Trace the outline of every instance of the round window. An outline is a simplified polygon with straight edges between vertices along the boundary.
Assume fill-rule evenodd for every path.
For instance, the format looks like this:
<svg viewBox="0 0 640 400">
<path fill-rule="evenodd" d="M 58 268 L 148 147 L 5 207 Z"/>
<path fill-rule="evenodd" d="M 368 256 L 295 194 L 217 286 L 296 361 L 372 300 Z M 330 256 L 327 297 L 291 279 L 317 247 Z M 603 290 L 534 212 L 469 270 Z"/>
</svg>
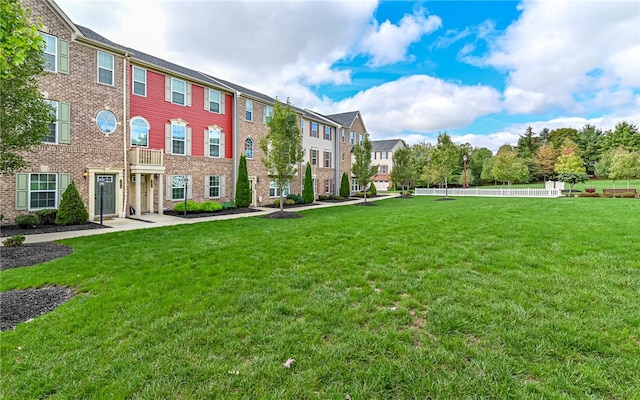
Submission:
<svg viewBox="0 0 640 400">
<path fill-rule="evenodd" d="M 116 126 L 116 117 L 111 111 L 107 110 L 103 110 L 98 113 L 96 119 L 97 125 L 100 130 L 105 134 L 110 134 L 115 130 Z"/>
</svg>

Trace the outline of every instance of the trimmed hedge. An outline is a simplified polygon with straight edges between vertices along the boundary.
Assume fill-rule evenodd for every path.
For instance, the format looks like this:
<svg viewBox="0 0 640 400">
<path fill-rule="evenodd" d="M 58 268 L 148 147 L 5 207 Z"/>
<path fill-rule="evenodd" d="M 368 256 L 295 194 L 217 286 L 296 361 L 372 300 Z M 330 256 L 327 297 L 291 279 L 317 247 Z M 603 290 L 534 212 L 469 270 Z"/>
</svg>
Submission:
<svg viewBox="0 0 640 400">
<path fill-rule="evenodd" d="M 293 193 L 286 196 L 287 199 L 294 200 L 295 204 L 304 204 L 305 202 L 302 195 L 294 194 Z"/>
<path fill-rule="evenodd" d="M 21 215 L 16 217 L 15 219 L 15 223 L 18 227 L 27 229 L 29 228 L 33 228 L 37 227 L 40 223 L 40 218 L 35 214 L 24 214 L 26 215 Z"/>
<path fill-rule="evenodd" d="M 235 202 L 222 202 L 221 205 L 223 210 L 236 209 L 237 207 Z"/>
<path fill-rule="evenodd" d="M 56 220 L 57 213 L 57 209 L 42 209 L 44 210 L 39 210 L 35 213 L 38 217 L 40 221 L 41 224 L 46 225 L 54 225 Z"/>
<path fill-rule="evenodd" d="M 211 212 L 218 211 L 222 210 L 222 205 L 214 201 L 205 201 L 207 202 L 203 202 L 200 206 L 200 210 L 203 212 Z"/>
<path fill-rule="evenodd" d="M 290 206 L 296 204 L 294 200 L 290 199 L 286 199 L 285 204 L 285 205 Z M 280 205 L 280 199 L 276 199 L 273 204 L 274 206 L 279 207 Z"/>
<path fill-rule="evenodd" d="M 189 200 L 188 202 L 187 200 L 187 213 L 193 213 L 200 212 L 201 210 L 201 205 L 198 203 L 194 201 Z M 185 203 L 183 202 L 182 202 L 175 204 L 173 210 L 177 212 L 184 212 L 185 208 Z"/>
</svg>

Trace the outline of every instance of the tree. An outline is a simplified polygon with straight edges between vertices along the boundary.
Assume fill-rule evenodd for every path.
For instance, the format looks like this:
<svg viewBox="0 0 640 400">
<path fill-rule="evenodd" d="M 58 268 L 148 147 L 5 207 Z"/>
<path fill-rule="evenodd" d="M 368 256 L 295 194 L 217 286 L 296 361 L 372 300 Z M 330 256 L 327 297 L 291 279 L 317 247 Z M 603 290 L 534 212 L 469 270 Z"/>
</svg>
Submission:
<svg viewBox="0 0 640 400">
<path fill-rule="evenodd" d="M 433 166 L 442 180 L 444 180 L 445 188 L 445 198 L 448 198 L 448 184 L 450 176 L 451 176 L 460 162 L 460 155 L 459 148 L 452 141 L 449 135 L 445 133 L 442 133 L 438 135 L 436 148 L 433 153 Z"/>
<path fill-rule="evenodd" d="M 260 146 L 265 154 L 262 161 L 279 190 L 280 198 L 280 209 L 282 212 L 284 205 L 284 188 L 291 180 L 295 174 L 297 165 L 303 160 L 304 152 L 302 145 L 302 139 L 300 132 L 296 114 L 289 104 L 283 106 L 280 102 L 276 101 L 273 114 L 268 124 L 269 131 L 266 136 L 263 136 L 260 141 Z"/>
<path fill-rule="evenodd" d="M 550 132 L 549 137 L 549 141 L 555 149 L 560 149 L 564 145 L 566 140 L 568 139 L 575 144 L 578 140 L 578 131 L 573 128 L 560 128 L 554 130 Z"/>
<path fill-rule="evenodd" d="M 629 151 L 640 151 L 640 133 L 637 126 L 635 124 L 624 121 L 617 123 L 613 131 L 607 131 L 602 139 L 603 141 L 603 149 L 606 151 L 611 150 L 620 146 L 624 146 Z"/>
<path fill-rule="evenodd" d="M 468 160 L 467 169 L 467 183 L 471 185 L 477 185 L 483 181 L 482 174 L 484 166 L 485 161 L 492 158 L 493 154 L 490 149 L 484 148 L 476 148 L 472 150 Z"/>
<path fill-rule="evenodd" d="M 566 140 L 556 164 L 555 171 L 558 175 L 558 179 L 570 185 L 569 196 L 571 196 L 573 185 L 588 181 L 589 178 L 585 171 L 584 165 L 577 148 L 568 140 Z"/>
<path fill-rule="evenodd" d="M 393 165 L 390 175 L 393 182 L 402 186 L 403 195 L 407 186 L 411 185 L 416 175 L 413 170 L 413 164 L 411 161 L 411 150 L 408 148 L 401 148 L 394 152 L 392 159 Z"/>
<path fill-rule="evenodd" d="M 428 186 L 430 182 L 429 180 L 422 179 L 422 176 L 426 167 L 431 164 L 431 159 L 434 148 L 430 143 L 421 142 L 410 147 L 410 157 L 412 165 L 412 170 L 414 174 L 413 181 L 416 186 Z"/>
<path fill-rule="evenodd" d="M 313 203 L 315 199 L 314 187 L 313 186 L 312 172 L 311 165 L 307 163 L 306 167 L 304 183 L 303 190 L 302 194 L 304 203 Z"/>
<path fill-rule="evenodd" d="M 244 154 L 242 154 L 239 163 L 238 177 L 237 180 L 235 202 L 237 207 L 241 208 L 245 208 L 250 206 L 252 200 L 251 195 L 252 197 L 250 183 L 248 177 L 248 173 L 246 159 Z"/>
<path fill-rule="evenodd" d="M 0 4 L 0 13 L 2 17 L 0 29 L 0 105 L 2 112 L 0 119 L 0 174 L 10 175 L 29 166 L 22 153 L 39 144 L 49 131 L 49 125 L 55 122 L 52 109 L 38 90 L 37 77 L 45 73 L 42 52 L 44 41 L 37 31 L 37 26 L 29 22 L 30 12 L 21 7 L 21 2 L 14 0 L 3 0 Z"/>
<path fill-rule="evenodd" d="M 346 198 L 350 197 L 350 189 L 348 177 L 346 172 L 345 171 L 342 175 L 340 189 L 339 193 L 341 197 Z"/>
<path fill-rule="evenodd" d="M 634 177 L 640 177 L 640 153 L 637 153 L 628 151 L 623 147 L 619 147 L 612 152 L 611 157 L 611 164 L 609 168 L 609 176 L 613 179 L 627 179 L 627 188 L 630 188 L 630 179 Z"/>
<path fill-rule="evenodd" d="M 594 127 L 594 126 L 587 124 L 578 132 L 578 139 L 576 143 L 582 155 L 583 162 L 586 167 L 587 173 L 592 175 L 595 174 L 595 168 L 596 162 L 600 159 L 602 150 L 602 139 L 603 135 L 601 130 Z"/>
<path fill-rule="evenodd" d="M 589 175 L 584 172 L 562 172 L 557 175 L 559 180 L 569 184 L 570 186 L 569 192 L 568 196 L 571 196 L 573 186 L 577 183 L 581 183 L 589 181 Z"/>
<path fill-rule="evenodd" d="M 515 150 L 510 150 L 505 148 L 497 153 L 493 160 L 493 166 L 491 170 L 491 174 L 497 181 L 508 182 L 509 188 L 513 182 L 519 182 L 528 179 L 529 173 L 525 160 L 519 158 Z"/>
<path fill-rule="evenodd" d="M 71 182 L 64 192 L 60 203 L 55 222 L 58 225 L 76 225 L 85 224 L 89 217 L 88 213 L 81 197 L 73 181 Z"/>
<path fill-rule="evenodd" d="M 553 174 L 555 170 L 555 166 L 558 156 L 557 151 L 549 144 L 543 144 L 538 150 L 534 157 L 533 161 L 538 165 L 540 173 L 543 175 L 543 179 L 545 180 Z"/>
<path fill-rule="evenodd" d="M 492 173 L 494 159 L 493 158 L 488 158 L 484 160 L 481 174 L 481 178 L 483 182 L 495 181 L 495 178 Z"/>
<path fill-rule="evenodd" d="M 528 127 L 523 135 L 520 135 L 516 148 L 519 157 L 524 159 L 529 158 L 533 158 L 539 146 L 538 140 L 539 138 L 535 136 L 531 127 Z"/>
<path fill-rule="evenodd" d="M 372 146 L 367 136 L 365 136 L 362 146 L 356 144 L 353 150 L 355 160 L 352 166 L 352 172 L 356 181 L 363 190 L 364 192 L 364 201 L 366 204 L 367 192 L 366 190 L 372 176 L 376 175 L 378 171 L 378 166 L 371 166 L 371 158 Z"/>
</svg>

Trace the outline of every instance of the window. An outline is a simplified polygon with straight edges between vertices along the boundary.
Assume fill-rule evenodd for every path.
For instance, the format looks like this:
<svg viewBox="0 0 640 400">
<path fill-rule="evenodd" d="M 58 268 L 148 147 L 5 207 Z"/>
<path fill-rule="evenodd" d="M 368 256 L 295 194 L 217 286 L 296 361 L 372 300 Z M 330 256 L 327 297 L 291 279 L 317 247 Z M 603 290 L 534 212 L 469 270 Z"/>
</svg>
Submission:
<svg viewBox="0 0 640 400">
<path fill-rule="evenodd" d="M 56 208 L 57 180 L 57 174 L 30 174 L 29 177 L 30 182 L 29 185 L 29 209 L 31 210 L 35 209 Z"/>
<path fill-rule="evenodd" d="M 301 122 L 300 131 L 303 136 L 304 134 L 305 121 L 303 117 L 301 117 Z"/>
<path fill-rule="evenodd" d="M 171 183 L 171 200 L 183 200 L 185 197 L 185 183 L 188 184 L 187 177 L 182 175 L 172 176 Z"/>
<path fill-rule="evenodd" d="M 317 166 L 318 164 L 318 150 L 316 149 L 312 149 L 311 152 L 311 165 L 313 166 Z"/>
<path fill-rule="evenodd" d="M 318 128 L 318 124 L 314 122 L 311 122 L 311 129 L 310 136 L 313 137 L 319 137 Z"/>
<path fill-rule="evenodd" d="M 341 139 L 342 143 L 345 143 L 346 141 L 346 130 L 343 128 L 341 131 Z"/>
<path fill-rule="evenodd" d="M 220 192 L 220 182 L 221 184 L 220 176 L 209 176 L 209 192 L 208 194 L 210 198 L 217 198 L 221 197 Z"/>
<path fill-rule="evenodd" d="M 186 155 L 185 149 L 186 137 L 186 126 L 182 125 L 172 124 L 171 127 L 171 150 L 172 154 Z"/>
<path fill-rule="evenodd" d="M 222 110 L 221 105 L 221 98 L 222 94 L 219 91 L 211 89 L 208 89 L 208 102 L 209 102 L 208 106 L 208 110 L 211 112 L 218 113 L 222 113 L 221 110 Z"/>
<path fill-rule="evenodd" d="M 355 133 L 351 131 L 350 132 L 350 141 L 349 143 L 353 145 L 355 144 Z"/>
<path fill-rule="evenodd" d="M 133 94 L 146 97 L 146 76 L 147 70 L 139 67 L 133 66 Z"/>
<path fill-rule="evenodd" d="M 114 55 L 100 51 L 98 51 L 98 82 L 104 84 L 113 86 L 114 82 Z"/>
<path fill-rule="evenodd" d="M 217 129 L 209 129 L 208 135 L 209 157 L 220 157 L 221 137 L 221 131 Z"/>
<path fill-rule="evenodd" d="M 101 132 L 107 135 L 111 133 L 115 130 L 117 124 L 115 115 L 111 111 L 107 110 L 101 110 L 96 117 L 96 123 Z"/>
<path fill-rule="evenodd" d="M 376 152 L 371 152 L 371 159 L 376 159 Z"/>
<path fill-rule="evenodd" d="M 387 174 L 388 172 L 388 166 L 386 165 L 380 165 L 379 168 L 380 171 L 378 172 L 381 174 Z"/>
<path fill-rule="evenodd" d="M 325 193 L 331 193 L 331 180 L 329 179 L 325 179 Z"/>
<path fill-rule="evenodd" d="M 140 117 L 136 117 L 131 120 L 131 146 L 142 147 L 148 147 L 148 140 L 149 126 L 148 122 L 144 119 Z"/>
<path fill-rule="evenodd" d="M 53 144 L 57 143 L 58 123 L 58 101 L 46 101 L 52 108 L 52 117 L 55 118 L 55 122 L 49 124 L 49 130 L 48 134 L 41 140 L 45 143 L 53 143 Z"/>
<path fill-rule="evenodd" d="M 251 138 L 247 138 L 245 141 L 245 148 L 244 153 L 246 158 L 253 159 L 254 152 L 253 149 L 253 141 Z"/>
<path fill-rule="evenodd" d="M 352 186 L 351 184 L 352 191 L 356 192 L 360 190 L 360 186 L 356 180 L 354 178 L 352 181 Z"/>
<path fill-rule="evenodd" d="M 363 141 L 364 135 L 359 135 L 359 145 L 361 146 L 363 145 Z"/>
<path fill-rule="evenodd" d="M 276 180 L 270 179 L 269 184 L 269 196 L 272 197 L 280 197 L 280 193 L 279 189 L 276 184 Z M 290 184 L 288 181 L 287 183 L 284 187 L 283 194 L 283 196 L 286 196 L 290 194 Z"/>
<path fill-rule="evenodd" d="M 264 116 L 263 120 L 266 125 L 267 122 L 268 124 L 271 119 L 274 111 L 272 106 L 264 106 Z"/>
<path fill-rule="evenodd" d="M 327 168 L 331 168 L 331 152 L 324 152 L 324 167 Z"/>
<path fill-rule="evenodd" d="M 389 154 L 385 151 L 383 152 L 381 152 L 381 159 L 387 159 L 388 155 Z"/>
<path fill-rule="evenodd" d="M 45 44 L 43 53 L 44 63 L 44 69 L 51 72 L 57 72 L 57 41 L 55 36 L 49 35 L 45 33 L 40 33 L 44 40 Z"/>
<path fill-rule="evenodd" d="M 246 121 L 253 121 L 253 101 L 247 99 L 246 102 L 246 106 L 245 117 Z"/>
<path fill-rule="evenodd" d="M 324 138 L 326 140 L 331 140 L 331 127 L 325 127 Z"/>
<path fill-rule="evenodd" d="M 185 105 L 186 91 L 186 82 L 175 78 L 171 78 L 171 102 L 175 104 Z"/>
</svg>

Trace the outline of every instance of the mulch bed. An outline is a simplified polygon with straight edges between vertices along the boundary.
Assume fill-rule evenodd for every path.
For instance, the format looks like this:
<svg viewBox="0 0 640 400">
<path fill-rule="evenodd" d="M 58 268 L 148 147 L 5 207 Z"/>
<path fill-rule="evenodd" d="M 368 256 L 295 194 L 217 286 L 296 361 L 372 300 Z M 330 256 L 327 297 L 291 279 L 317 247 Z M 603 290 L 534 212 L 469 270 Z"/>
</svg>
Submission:
<svg viewBox="0 0 640 400">
<path fill-rule="evenodd" d="M 16 235 L 22 235 L 24 236 L 36 234 L 42 234 L 60 232 L 94 229 L 100 229 L 109 228 L 106 226 L 102 226 L 99 224 L 91 222 L 80 225 L 69 225 L 65 226 L 57 225 L 40 225 L 34 228 L 22 228 L 15 225 L 9 225 L 0 227 L 0 237 L 8 237 Z"/>
<path fill-rule="evenodd" d="M 43 242 L 41 243 L 30 243 L 15 247 L 8 247 L 4 246 L 0 247 L 0 271 L 15 268 L 35 265 L 61 257 L 72 253 L 73 249 L 69 246 L 58 244 L 51 242 Z"/>
<path fill-rule="evenodd" d="M 263 216 L 262 218 L 271 219 L 290 219 L 301 218 L 304 216 L 302 215 L 294 212 L 280 211 L 275 211 L 277 212 L 270 213 Z"/>
<path fill-rule="evenodd" d="M 229 215 L 249 213 L 261 211 L 259 209 L 249 208 L 236 208 L 234 209 L 229 209 L 212 212 L 187 213 L 185 218 L 184 212 L 180 212 L 171 210 L 164 211 L 163 213 L 170 216 L 189 219 L 195 218 L 199 218 L 215 216 Z"/>
</svg>

